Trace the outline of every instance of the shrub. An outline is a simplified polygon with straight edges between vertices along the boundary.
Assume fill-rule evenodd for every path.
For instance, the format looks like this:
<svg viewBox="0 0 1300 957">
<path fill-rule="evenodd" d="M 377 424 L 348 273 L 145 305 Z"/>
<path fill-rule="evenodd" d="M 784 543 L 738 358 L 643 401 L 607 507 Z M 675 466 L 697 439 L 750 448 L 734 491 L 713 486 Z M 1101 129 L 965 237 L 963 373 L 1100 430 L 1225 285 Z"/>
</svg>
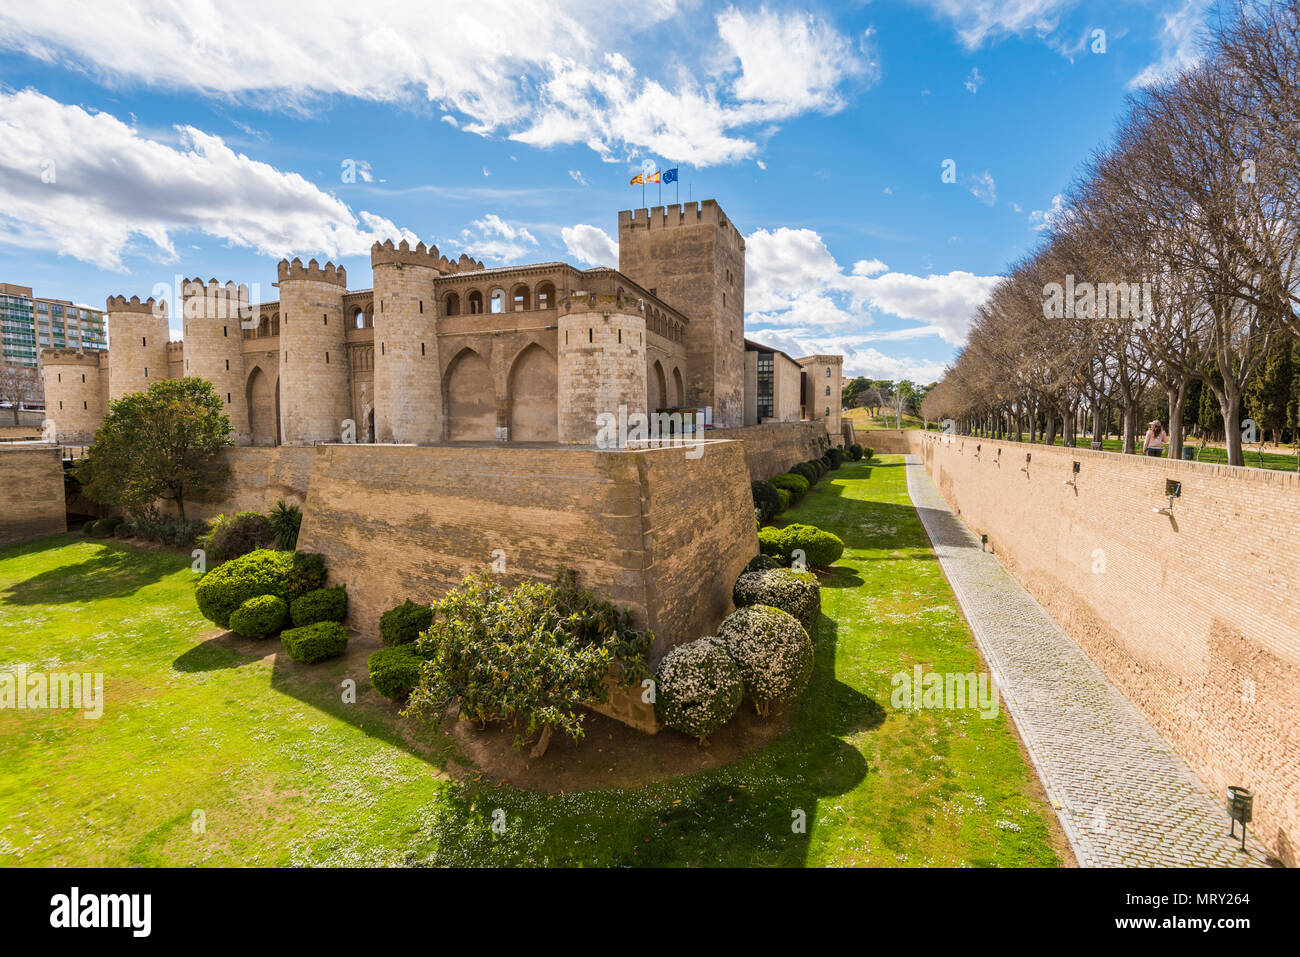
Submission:
<svg viewBox="0 0 1300 957">
<path fill-rule="evenodd" d="M 814 574 L 776 567 L 771 569 L 747 571 L 738 578 L 733 590 L 733 601 L 737 608 L 759 605 L 774 607 L 786 612 L 796 618 L 811 637 L 815 635 L 820 613 L 820 587 Z"/>
<path fill-rule="evenodd" d="M 230 615 L 248 599 L 262 595 L 275 595 L 282 598 L 288 598 L 286 575 L 291 558 L 288 554 L 267 549 L 259 549 L 213 568 L 199 580 L 195 592 L 196 601 L 201 614 L 221 627 L 230 628 Z"/>
<path fill-rule="evenodd" d="M 286 551 L 294 551 L 301 526 L 302 516 L 300 508 L 296 505 L 288 505 L 282 500 L 278 500 L 267 516 L 270 531 L 278 547 Z"/>
<path fill-rule="evenodd" d="M 782 566 L 775 559 L 768 555 L 760 554 L 750 560 L 741 574 L 758 571 L 779 568 Z"/>
<path fill-rule="evenodd" d="M 771 527 L 765 527 L 758 530 L 758 541 L 762 555 L 779 558 L 783 557 L 782 547 L 783 541 L 783 529 Z"/>
<path fill-rule="evenodd" d="M 334 587 L 315 589 L 293 599 L 290 605 L 290 614 L 295 627 L 302 627 L 325 621 L 342 622 L 346 616 L 348 600 L 345 586 Z"/>
<path fill-rule="evenodd" d="M 793 494 L 789 490 L 779 487 L 776 491 L 780 501 L 780 511 L 783 512 L 790 507 L 793 502 L 794 498 Z"/>
<path fill-rule="evenodd" d="M 231 516 L 219 515 L 213 521 L 211 530 L 205 537 L 205 546 L 209 561 L 217 563 L 225 562 L 273 544 L 274 540 L 268 519 L 258 512 L 244 511 Z"/>
<path fill-rule="evenodd" d="M 312 624 L 286 630 L 281 633 L 281 642 L 292 660 L 304 663 L 313 663 L 343 654 L 346 649 L 348 641 L 348 632 L 344 626 L 335 621 L 320 621 Z"/>
<path fill-rule="evenodd" d="M 874 456 L 874 450 L 868 447 L 864 451 L 864 460 L 870 461 Z"/>
<path fill-rule="evenodd" d="M 801 476 L 808 482 L 810 487 L 815 484 L 819 476 L 818 472 L 810 463 L 804 462 L 792 467 L 790 471 Z"/>
<path fill-rule="evenodd" d="M 419 637 L 420 633 L 429 628 L 432 623 L 434 612 L 430 605 L 416 604 L 408 599 L 402 604 L 388 610 L 381 615 L 379 629 L 383 644 L 390 647 L 395 647 L 412 643 Z"/>
<path fill-rule="evenodd" d="M 808 492 L 811 484 L 806 478 L 801 475 L 793 473 L 787 473 L 777 476 L 769 481 L 778 489 L 788 490 L 796 498 Z"/>
<path fill-rule="evenodd" d="M 768 521 L 781 512 L 781 503 L 776 488 L 769 482 L 760 480 L 751 482 L 751 492 L 757 517 L 762 521 Z"/>
<path fill-rule="evenodd" d="M 842 556 L 844 548 L 843 541 L 832 533 L 820 529 L 814 526 L 794 524 L 781 529 L 780 546 L 781 556 L 788 561 L 792 560 L 795 549 L 802 550 L 807 564 L 816 567 L 829 567 Z"/>
<path fill-rule="evenodd" d="M 739 709 L 745 690 L 740 670 L 719 640 L 713 637 L 705 637 L 673 648 L 663 659 L 656 674 L 655 697 L 655 710 L 659 720 L 668 727 L 697 738 L 703 743 L 707 736 L 731 719 Z"/>
<path fill-rule="evenodd" d="M 844 450 L 837 446 L 832 446 L 827 452 L 827 456 L 830 460 L 832 469 L 839 469 L 843 464 L 845 457 Z"/>
<path fill-rule="evenodd" d="M 854 443 L 848 448 L 849 457 L 854 461 L 860 461 L 863 459 L 864 449 L 860 444 Z"/>
<path fill-rule="evenodd" d="M 819 461 L 822 463 L 824 469 L 824 473 L 831 471 L 834 467 L 829 453 L 824 453 Z"/>
<path fill-rule="evenodd" d="M 723 620 L 718 630 L 720 640 L 738 668 L 746 690 L 760 715 L 767 715 L 771 702 L 794 700 L 802 693 L 812 674 L 814 654 L 813 642 L 799 621 L 784 611 L 770 606 L 756 605 L 741 608 Z"/>
<path fill-rule="evenodd" d="M 391 700 L 405 701 L 418 683 L 423 660 L 414 653 L 408 644 L 382 649 L 370 655 L 367 662 L 371 684 L 380 695 Z"/>
<path fill-rule="evenodd" d="M 827 464 L 821 459 L 815 459 L 808 462 L 809 466 L 813 468 L 816 472 L 818 480 L 824 476 L 829 469 Z"/>
<path fill-rule="evenodd" d="M 522 723 L 522 734 L 515 739 L 518 747 L 540 727 L 542 736 L 532 756 L 539 757 L 555 728 L 577 739 L 583 735 L 584 704 L 608 701 L 610 688 L 605 678 L 614 670 L 625 684 L 633 684 L 648 675 L 644 657 L 654 638 L 650 632 L 633 631 L 629 614 L 579 589 L 572 572 L 562 572 L 555 585 L 526 581 L 510 589 L 495 578 L 470 576 L 436 603 L 433 623 L 416 642 L 414 653 L 427 660 L 405 713 L 438 720 L 446 706 L 455 701 L 459 717 L 479 721 L 509 721 Z"/>
<path fill-rule="evenodd" d="M 125 522 L 122 522 L 117 525 L 113 532 L 113 537 L 120 539 L 124 539 L 133 537 L 134 533 L 132 526 Z"/>
<path fill-rule="evenodd" d="M 239 635 L 250 638 L 264 638 L 283 629 L 289 618 L 289 607 L 285 600 L 277 595 L 265 594 L 248 599 L 230 614 L 230 628 Z"/>
<path fill-rule="evenodd" d="M 98 520 L 96 524 L 95 535 L 102 538 L 107 537 L 113 537 L 119 527 L 123 524 L 124 520 L 121 516 L 112 516 Z"/>
<path fill-rule="evenodd" d="M 293 554 L 286 577 L 290 598 L 296 598 L 323 587 L 327 579 L 327 571 L 324 557 L 319 554 L 298 551 Z"/>
<path fill-rule="evenodd" d="M 96 537 L 98 522 L 97 518 L 86 522 L 82 525 L 82 532 L 89 537 Z"/>
</svg>

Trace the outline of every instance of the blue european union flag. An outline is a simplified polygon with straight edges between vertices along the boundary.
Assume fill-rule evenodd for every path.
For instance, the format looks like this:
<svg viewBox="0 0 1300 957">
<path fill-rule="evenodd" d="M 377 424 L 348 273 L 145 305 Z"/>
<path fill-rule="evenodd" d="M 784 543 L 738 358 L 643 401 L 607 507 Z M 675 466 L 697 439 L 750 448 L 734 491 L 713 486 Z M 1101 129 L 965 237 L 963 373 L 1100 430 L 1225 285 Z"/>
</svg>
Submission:
<svg viewBox="0 0 1300 957">
<path fill-rule="evenodd" d="M 661 182 L 663 183 L 678 182 L 678 168 L 668 169 L 662 172 Z"/>
</svg>

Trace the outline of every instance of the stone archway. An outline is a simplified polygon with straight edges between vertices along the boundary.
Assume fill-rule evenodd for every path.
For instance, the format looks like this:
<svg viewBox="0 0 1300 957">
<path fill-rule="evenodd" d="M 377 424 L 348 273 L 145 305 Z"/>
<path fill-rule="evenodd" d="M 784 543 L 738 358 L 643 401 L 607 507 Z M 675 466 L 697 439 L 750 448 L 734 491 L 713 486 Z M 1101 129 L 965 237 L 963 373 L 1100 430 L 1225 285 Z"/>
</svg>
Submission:
<svg viewBox="0 0 1300 957">
<path fill-rule="evenodd" d="M 249 417 L 250 444 L 257 446 L 273 446 L 277 444 L 278 421 L 277 398 L 273 384 L 261 368 L 255 366 L 249 376 L 246 385 L 246 398 Z"/>
<path fill-rule="evenodd" d="M 652 365 L 647 377 L 648 397 L 648 411 L 652 413 L 667 406 L 667 388 L 665 375 L 663 367 L 659 360 L 655 360 Z"/>
<path fill-rule="evenodd" d="M 494 441 L 496 432 L 496 404 L 489 365 L 476 351 L 466 348 L 452 360 L 443 378 L 445 393 L 444 402 L 447 436 L 448 441 Z"/>
<path fill-rule="evenodd" d="M 513 442 L 558 442 L 558 376 L 556 359 L 535 342 L 524 348 L 516 358 L 508 380 L 509 424 L 509 439 Z"/>
</svg>

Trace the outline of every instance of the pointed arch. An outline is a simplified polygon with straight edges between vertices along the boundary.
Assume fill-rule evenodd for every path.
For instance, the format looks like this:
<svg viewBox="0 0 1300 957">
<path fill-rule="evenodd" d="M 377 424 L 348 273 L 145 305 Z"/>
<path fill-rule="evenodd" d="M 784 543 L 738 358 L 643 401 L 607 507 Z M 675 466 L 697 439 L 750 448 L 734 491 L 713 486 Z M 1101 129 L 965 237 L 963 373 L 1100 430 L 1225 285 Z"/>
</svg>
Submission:
<svg viewBox="0 0 1300 957">
<path fill-rule="evenodd" d="M 659 360 L 655 360 L 647 377 L 648 399 L 648 411 L 652 413 L 667 406 L 667 388 L 665 374 L 662 364 Z"/>
<path fill-rule="evenodd" d="M 467 347 L 453 358 L 443 378 L 444 402 L 447 436 L 448 441 L 491 441 L 495 439 L 496 425 L 496 404 L 489 364 L 477 351 Z"/>
<path fill-rule="evenodd" d="M 556 358 L 539 344 L 531 343 L 523 348 L 513 362 L 507 385 L 507 393 L 509 408 L 509 437 L 511 442 L 558 442 L 558 375 Z"/>
</svg>

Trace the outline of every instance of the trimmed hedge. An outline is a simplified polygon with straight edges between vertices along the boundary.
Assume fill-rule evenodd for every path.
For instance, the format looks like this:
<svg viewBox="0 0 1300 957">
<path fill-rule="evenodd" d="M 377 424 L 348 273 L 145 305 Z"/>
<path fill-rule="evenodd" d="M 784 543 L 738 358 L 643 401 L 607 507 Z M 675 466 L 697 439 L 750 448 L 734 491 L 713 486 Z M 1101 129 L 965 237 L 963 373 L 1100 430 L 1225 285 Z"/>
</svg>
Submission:
<svg viewBox="0 0 1300 957">
<path fill-rule="evenodd" d="M 864 454 L 864 450 L 862 445 L 855 443 L 850 445 L 848 451 L 849 457 L 854 461 L 862 461 Z"/>
<path fill-rule="evenodd" d="M 254 511 L 241 511 L 232 516 L 219 515 L 213 520 L 211 528 L 201 543 L 208 553 L 209 560 L 218 563 L 225 562 L 259 549 L 273 545 L 275 540 L 270 523 L 266 516 Z"/>
<path fill-rule="evenodd" d="M 213 568 L 199 580 L 195 590 L 195 597 L 200 613 L 223 628 L 230 628 L 230 615 L 247 600 L 262 595 L 275 595 L 286 600 L 289 596 L 285 576 L 292 559 L 289 554 L 269 549 L 259 549 Z"/>
<path fill-rule="evenodd" d="M 290 606 L 290 613 L 295 627 L 301 627 L 323 622 L 342 622 L 346 616 L 348 600 L 344 585 L 326 588 L 319 588 L 293 599 Z"/>
<path fill-rule="evenodd" d="M 414 642 L 422 632 L 431 626 L 434 613 L 431 606 L 416 604 L 408 599 L 402 604 L 388 610 L 381 615 L 379 629 L 382 643 L 389 647 L 397 647 Z"/>
<path fill-rule="evenodd" d="M 286 577 L 290 598 L 296 598 L 323 587 L 327 579 L 327 572 L 324 558 L 321 554 L 295 551 Z"/>
<path fill-rule="evenodd" d="M 788 509 L 794 501 L 794 496 L 789 490 L 779 487 L 776 491 L 780 499 L 782 513 Z"/>
<path fill-rule="evenodd" d="M 697 738 L 701 741 L 732 718 L 742 702 L 745 690 L 740 671 L 720 641 L 713 637 L 705 637 L 673 648 L 663 659 L 656 674 L 655 691 L 655 712 L 661 722 L 673 729 Z"/>
<path fill-rule="evenodd" d="M 845 455 L 844 450 L 837 446 L 832 446 L 826 453 L 830 460 L 832 469 L 839 469 L 842 465 L 845 459 Z"/>
<path fill-rule="evenodd" d="M 820 613 L 820 587 L 814 574 L 779 568 L 747 571 L 738 578 L 733 590 L 733 601 L 737 608 L 760 605 L 778 608 L 796 618 L 810 636 L 815 636 Z"/>
<path fill-rule="evenodd" d="M 346 649 L 348 641 L 348 632 L 344 626 L 335 621 L 322 621 L 312 624 L 286 630 L 281 633 L 281 641 L 288 654 L 293 660 L 304 663 L 313 663 L 343 654 Z"/>
<path fill-rule="evenodd" d="M 864 460 L 870 461 L 874 456 L 874 449 L 869 447 L 864 450 Z"/>
<path fill-rule="evenodd" d="M 283 598 L 276 595 L 267 594 L 248 599 L 230 614 L 230 628 L 239 635 L 250 638 L 263 638 L 282 630 L 289 620 L 289 607 Z"/>
<path fill-rule="evenodd" d="M 418 682 L 423 659 L 416 655 L 408 643 L 382 649 L 370 655 L 367 663 L 371 684 L 380 695 L 391 700 L 404 701 L 408 698 Z"/>
<path fill-rule="evenodd" d="M 771 478 L 770 483 L 779 490 L 783 489 L 789 491 L 796 498 L 808 492 L 812 484 L 804 476 L 794 473 L 787 473 Z"/>
<path fill-rule="evenodd" d="M 810 487 L 816 483 L 819 477 L 818 470 L 807 462 L 803 462 L 791 467 L 790 472 L 801 476 L 808 482 Z"/>
<path fill-rule="evenodd" d="M 750 560 L 741 574 L 752 572 L 783 567 L 775 559 L 770 556 L 763 554 L 759 554 Z"/>
<path fill-rule="evenodd" d="M 760 480 L 751 482 L 751 492 L 757 517 L 762 521 L 768 521 L 779 513 L 782 509 L 780 498 L 775 487 L 770 482 Z"/>
<path fill-rule="evenodd" d="M 820 529 L 814 526 L 795 524 L 783 527 L 780 542 L 782 555 L 787 561 L 792 560 L 794 550 L 803 550 L 807 565 L 817 567 L 829 567 L 842 556 L 844 549 L 844 542 L 832 533 Z"/>
<path fill-rule="evenodd" d="M 759 529 L 757 534 L 761 554 L 776 559 L 783 558 L 782 545 L 782 536 L 783 530 L 769 526 Z"/>
<path fill-rule="evenodd" d="M 767 715 L 771 702 L 796 700 L 807 686 L 813 670 L 814 648 L 812 640 L 798 620 L 786 612 L 771 606 L 757 605 L 742 608 L 727 617 L 719 626 L 719 639 L 739 670 L 745 688 L 759 715 Z"/>
</svg>

